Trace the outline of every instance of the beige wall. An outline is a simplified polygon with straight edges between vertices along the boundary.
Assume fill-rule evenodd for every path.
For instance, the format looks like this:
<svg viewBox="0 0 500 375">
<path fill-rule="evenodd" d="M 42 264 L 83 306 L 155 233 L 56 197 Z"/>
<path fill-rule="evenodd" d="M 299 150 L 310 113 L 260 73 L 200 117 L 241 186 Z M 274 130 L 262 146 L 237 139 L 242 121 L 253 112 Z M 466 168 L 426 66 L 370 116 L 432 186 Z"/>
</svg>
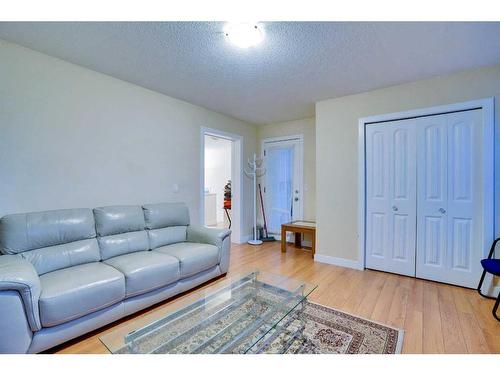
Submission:
<svg viewBox="0 0 500 375">
<path fill-rule="evenodd" d="M 4 41 L 0 41 L 0 216 L 9 213 L 63 208 L 170 201 L 185 201 L 189 206 L 193 222 L 199 222 L 200 190 L 200 127 L 205 126 L 243 135 L 245 160 L 256 148 L 256 130 L 255 126 L 81 67 Z M 249 180 L 244 181 L 244 234 L 251 234 L 252 208 L 252 187 Z M 174 183 L 180 187 L 179 193 L 174 192 Z"/>
<path fill-rule="evenodd" d="M 262 140 L 268 138 L 302 134 L 303 135 L 304 149 L 304 220 L 316 220 L 316 153 L 315 118 L 308 118 L 299 120 L 264 125 L 258 126 L 257 135 L 259 146 L 259 152 L 262 152 L 261 148 Z"/>
<path fill-rule="evenodd" d="M 496 131 L 495 136 L 496 153 L 495 158 L 496 162 L 495 191 L 496 197 L 500 197 L 500 125 L 500 65 L 493 67 L 401 85 L 364 93 L 333 99 L 321 101 L 316 104 L 316 116 L 317 204 L 316 213 L 318 225 L 317 232 L 317 254 L 354 260 L 358 259 L 358 119 L 367 116 L 441 105 L 495 96 L 496 105 L 495 112 Z M 496 234 L 500 236 L 500 199 L 496 199 L 495 207 L 496 225 Z"/>
</svg>

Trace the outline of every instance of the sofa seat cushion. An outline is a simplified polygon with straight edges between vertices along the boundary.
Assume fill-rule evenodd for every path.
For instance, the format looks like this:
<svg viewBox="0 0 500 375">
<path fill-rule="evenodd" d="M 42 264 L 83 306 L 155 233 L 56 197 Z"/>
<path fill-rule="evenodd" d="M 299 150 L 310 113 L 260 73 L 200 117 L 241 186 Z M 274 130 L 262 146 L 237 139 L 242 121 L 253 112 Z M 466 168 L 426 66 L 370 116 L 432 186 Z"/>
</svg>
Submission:
<svg viewBox="0 0 500 375">
<path fill-rule="evenodd" d="M 121 301 L 125 298 L 125 280 L 124 275 L 114 268 L 101 262 L 94 262 L 53 271 L 40 276 L 42 290 L 39 300 L 40 315 L 42 326 L 49 327 L 73 320 L 109 306 Z"/>
<path fill-rule="evenodd" d="M 105 263 L 115 268 L 125 275 L 126 294 L 126 298 L 140 294 L 165 286 L 178 280 L 179 278 L 179 263 L 178 259 L 170 255 L 148 251 L 141 251 L 111 258 L 105 261 Z"/>
<path fill-rule="evenodd" d="M 208 269 L 218 264 L 219 260 L 219 251 L 217 247 L 213 245 L 197 243 L 183 242 L 160 247 L 152 251 L 170 255 L 176 257 L 180 263 L 180 275 L 182 278 L 191 276 L 200 272 Z"/>
</svg>

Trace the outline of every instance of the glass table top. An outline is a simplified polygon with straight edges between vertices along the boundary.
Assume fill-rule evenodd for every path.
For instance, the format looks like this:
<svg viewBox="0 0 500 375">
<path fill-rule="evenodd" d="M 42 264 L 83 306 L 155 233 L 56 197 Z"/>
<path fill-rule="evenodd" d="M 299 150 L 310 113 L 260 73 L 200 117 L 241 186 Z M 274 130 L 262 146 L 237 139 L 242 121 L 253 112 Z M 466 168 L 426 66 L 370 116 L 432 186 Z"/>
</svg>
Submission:
<svg viewBox="0 0 500 375">
<path fill-rule="evenodd" d="M 257 270 L 253 270 L 236 276 L 232 275 L 207 287 L 178 298 L 149 312 L 144 316 L 137 318 L 118 327 L 111 332 L 100 337 L 101 342 L 114 354 L 147 353 L 157 354 L 176 353 L 180 354 L 195 353 L 244 353 L 251 352 L 274 329 L 302 304 L 316 286 L 294 279 Z"/>
</svg>

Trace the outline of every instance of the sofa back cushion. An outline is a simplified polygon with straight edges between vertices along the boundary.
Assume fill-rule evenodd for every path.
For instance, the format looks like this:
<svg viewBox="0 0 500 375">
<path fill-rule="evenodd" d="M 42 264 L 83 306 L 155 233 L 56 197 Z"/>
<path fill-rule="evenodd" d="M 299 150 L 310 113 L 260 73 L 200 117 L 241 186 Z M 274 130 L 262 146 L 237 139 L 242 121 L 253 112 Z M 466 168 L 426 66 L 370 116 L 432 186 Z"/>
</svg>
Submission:
<svg viewBox="0 0 500 375">
<path fill-rule="evenodd" d="M 59 210 L 7 215 L 0 219 L 0 253 L 5 254 L 18 254 L 32 263 L 40 275 L 55 270 L 85 263 L 100 261 L 99 249 L 97 245 L 94 218 L 90 209 L 64 209 Z"/>
<path fill-rule="evenodd" d="M 97 236 L 102 259 L 105 260 L 116 256 L 134 252 L 148 250 L 149 246 L 148 237 L 145 227 L 144 215 L 141 206 L 110 206 L 106 207 L 94 208 L 94 215 L 96 224 Z"/>
<path fill-rule="evenodd" d="M 184 242 L 186 239 L 186 231 L 190 221 L 189 216 L 189 211 L 187 207 L 184 203 L 159 203 L 157 204 L 149 204 L 143 206 L 146 228 L 148 233 L 150 248 L 155 249 L 159 247 L 175 243 Z"/>
</svg>

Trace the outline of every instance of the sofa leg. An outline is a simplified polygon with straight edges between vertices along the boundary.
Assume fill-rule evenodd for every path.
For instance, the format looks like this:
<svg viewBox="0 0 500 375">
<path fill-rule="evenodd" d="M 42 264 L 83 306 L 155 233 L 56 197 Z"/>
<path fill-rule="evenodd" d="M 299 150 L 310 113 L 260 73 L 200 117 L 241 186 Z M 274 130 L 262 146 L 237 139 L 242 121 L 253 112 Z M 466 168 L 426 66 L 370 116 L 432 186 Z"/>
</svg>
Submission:
<svg viewBox="0 0 500 375">
<path fill-rule="evenodd" d="M 225 273 L 223 273 L 211 280 L 211 282 L 223 279 L 224 278 L 227 276 L 227 272 Z"/>
</svg>

